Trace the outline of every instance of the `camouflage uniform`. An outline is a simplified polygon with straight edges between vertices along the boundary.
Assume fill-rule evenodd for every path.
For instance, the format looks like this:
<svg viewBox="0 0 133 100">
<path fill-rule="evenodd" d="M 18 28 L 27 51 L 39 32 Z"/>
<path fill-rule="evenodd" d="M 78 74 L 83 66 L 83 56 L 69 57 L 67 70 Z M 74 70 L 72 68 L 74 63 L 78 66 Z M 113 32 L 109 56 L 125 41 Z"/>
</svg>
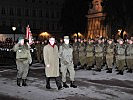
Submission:
<svg viewBox="0 0 133 100">
<path fill-rule="evenodd" d="M 75 67 L 78 65 L 79 61 L 79 53 L 78 46 L 78 42 L 74 42 L 76 43 L 73 43 L 73 62 Z"/>
<path fill-rule="evenodd" d="M 86 57 L 87 69 L 91 69 L 94 64 L 94 44 L 92 43 L 88 43 L 86 47 Z"/>
<path fill-rule="evenodd" d="M 42 51 L 43 49 L 41 48 L 41 44 L 40 43 L 36 43 L 35 48 L 36 48 L 36 56 L 37 56 L 37 60 L 38 62 L 41 63 L 41 54 L 42 54 Z M 41 49 L 42 49 L 42 50 Z"/>
<path fill-rule="evenodd" d="M 61 68 L 62 76 L 63 87 L 66 87 L 67 89 L 68 85 L 66 83 L 66 78 L 67 70 L 68 70 L 70 74 L 71 86 L 71 87 L 75 87 L 76 89 L 76 87 L 73 82 L 74 82 L 75 73 L 73 61 L 73 56 L 72 52 L 73 54 L 73 49 L 71 45 L 70 44 L 66 44 L 64 43 L 61 47 L 60 45 L 59 52 L 61 64 Z"/>
<path fill-rule="evenodd" d="M 86 51 L 86 47 L 85 43 L 79 43 L 79 61 L 81 65 L 82 69 L 85 65 L 86 63 L 86 53 L 85 49 Z"/>
<path fill-rule="evenodd" d="M 96 71 L 101 71 L 101 69 L 103 62 L 103 45 L 101 44 L 96 44 L 95 47 L 95 55 L 96 67 Z"/>
<path fill-rule="evenodd" d="M 126 48 L 126 60 L 128 68 L 128 72 L 131 72 L 132 74 L 133 66 L 133 44 L 128 44 Z"/>
<path fill-rule="evenodd" d="M 117 44 L 116 47 L 116 64 L 118 68 L 119 72 L 118 74 L 123 74 L 124 67 L 125 65 L 125 45 L 123 44 Z"/>
<path fill-rule="evenodd" d="M 114 45 L 112 44 L 108 44 L 106 47 L 106 61 L 108 68 L 108 69 L 107 73 L 111 73 L 112 71 L 112 67 L 114 55 Z"/>
<path fill-rule="evenodd" d="M 16 63 L 18 72 L 17 73 L 17 85 L 20 86 L 20 82 L 22 78 L 23 82 L 22 85 L 25 86 L 26 86 L 26 81 L 29 69 L 29 64 L 31 64 L 32 60 L 30 52 L 30 47 L 29 46 L 25 44 L 26 45 L 20 45 L 17 43 L 13 48 L 13 49 L 16 53 Z"/>
</svg>

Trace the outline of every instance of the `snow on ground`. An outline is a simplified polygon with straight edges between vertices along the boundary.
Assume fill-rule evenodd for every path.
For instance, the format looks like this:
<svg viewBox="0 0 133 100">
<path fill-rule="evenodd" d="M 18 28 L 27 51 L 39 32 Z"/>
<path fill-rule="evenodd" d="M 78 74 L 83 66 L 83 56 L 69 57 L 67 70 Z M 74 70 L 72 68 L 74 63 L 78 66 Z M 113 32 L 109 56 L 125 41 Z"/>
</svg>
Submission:
<svg viewBox="0 0 133 100">
<path fill-rule="evenodd" d="M 69 88 L 61 90 L 60 91 L 56 89 L 55 81 L 53 79 L 51 82 L 51 87 L 54 89 L 50 90 L 47 90 L 45 87 L 45 79 L 43 80 L 39 79 L 41 78 L 32 77 L 28 77 L 28 82 L 29 86 L 25 87 L 20 87 L 16 86 L 16 78 L 10 79 L 5 77 L 1 77 L 0 75 L 0 94 L 5 94 L 13 97 L 26 99 L 27 100 L 133 100 L 133 93 L 131 93 L 133 90 L 133 88 L 122 88 L 115 86 L 111 86 L 95 83 L 90 82 L 87 80 L 108 80 L 115 79 L 123 81 L 127 80 L 133 82 L 133 74 L 125 73 L 123 74 L 125 75 L 116 75 L 116 73 L 113 69 L 113 73 L 109 74 L 106 73 L 106 71 L 98 72 L 83 70 L 79 70 L 77 71 L 76 72 L 76 79 L 78 86 L 79 87 L 75 89 L 73 88 Z M 126 91 L 132 91 L 130 92 L 124 92 Z M 12 70 L 11 72 L 13 72 Z M 83 85 L 80 85 L 81 84 Z M 87 85 L 84 85 L 85 84 Z M 126 90 L 123 90 L 124 89 Z"/>
<path fill-rule="evenodd" d="M 101 72 L 97 72 L 92 70 L 90 71 L 86 70 L 85 72 L 85 70 L 81 70 L 76 73 L 76 77 L 79 78 L 86 78 L 90 80 L 108 80 L 113 79 L 124 80 L 128 80 L 133 81 L 133 74 L 129 73 L 126 73 L 126 71 L 124 71 L 124 75 L 117 75 L 117 73 L 114 68 L 112 73 L 106 73 L 106 70 L 104 70 Z"/>
</svg>

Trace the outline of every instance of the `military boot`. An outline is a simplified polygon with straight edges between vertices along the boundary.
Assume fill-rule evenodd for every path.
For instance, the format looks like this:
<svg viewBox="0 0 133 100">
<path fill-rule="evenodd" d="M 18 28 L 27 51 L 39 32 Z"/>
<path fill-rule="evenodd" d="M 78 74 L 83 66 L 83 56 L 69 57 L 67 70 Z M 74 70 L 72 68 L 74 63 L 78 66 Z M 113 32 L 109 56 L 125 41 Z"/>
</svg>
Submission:
<svg viewBox="0 0 133 100">
<path fill-rule="evenodd" d="M 109 68 L 107 72 L 105 73 L 112 73 L 112 68 Z"/>
<path fill-rule="evenodd" d="M 132 73 L 132 69 L 128 69 L 127 73 Z"/>
<path fill-rule="evenodd" d="M 21 78 L 17 78 L 17 85 L 20 86 L 21 86 Z"/>
<path fill-rule="evenodd" d="M 26 79 L 22 79 L 22 86 L 27 86 Z"/>
<path fill-rule="evenodd" d="M 77 87 L 74 83 L 74 81 L 71 81 L 70 83 L 70 87 L 77 88 Z"/>
<path fill-rule="evenodd" d="M 92 68 L 92 66 L 87 66 L 86 70 L 91 70 Z"/>
<path fill-rule="evenodd" d="M 58 88 L 58 90 L 62 90 L 62 86 L 60 77 L 56 77 L 55 80 L 56 80 L 56 84 Z"/>
<path fill-rule="evenodd" d="M 116 74 L 119 75 L 123 75 L 123 71 L 121 70 Z"/>
<path fill-rule="evenodd" d="M 68 88 L 70 87 L 65 83 L 67 82 L 63 82 L 63 87 Z"/>
</svg>

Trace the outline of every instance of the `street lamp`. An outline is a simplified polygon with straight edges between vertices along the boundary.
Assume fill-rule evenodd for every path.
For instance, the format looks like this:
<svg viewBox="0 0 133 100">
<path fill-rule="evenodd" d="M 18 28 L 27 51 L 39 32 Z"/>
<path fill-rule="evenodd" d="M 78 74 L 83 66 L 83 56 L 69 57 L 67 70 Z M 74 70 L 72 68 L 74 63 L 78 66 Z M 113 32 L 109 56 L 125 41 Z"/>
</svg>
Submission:
<svg viewBox="0 0 133 100">
<path fill-rule="evenodd" d="M 16 27 L 12 27 L 12 29 L 14 33 L 14 42 L 15 40 L 15 33 Z"/>
</svg>

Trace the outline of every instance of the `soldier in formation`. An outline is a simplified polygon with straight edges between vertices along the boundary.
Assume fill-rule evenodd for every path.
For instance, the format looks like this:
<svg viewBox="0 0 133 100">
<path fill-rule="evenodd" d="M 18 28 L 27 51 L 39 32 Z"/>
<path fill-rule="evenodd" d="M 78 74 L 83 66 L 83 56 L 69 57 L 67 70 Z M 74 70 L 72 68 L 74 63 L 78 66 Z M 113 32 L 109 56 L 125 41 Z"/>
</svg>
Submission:
<svg viewBox="0 0 133 100">
<path fill-rule="evenodd" d="M 116 64 L 119 72 L 117 74 L 123 75 L 124 68 L 125 64 L 125 52 L 126 46 L 124 45 L 124 41 L 121 39 L 120 39 L 118 44 L 116 46 Z"/>
<path fill-rule="evenodd" d="M 126 48 L 126 59 L 128 70 L 127 72 L 130 73 L 132 73 L 133 69 L 133 41 L 131 40 L 129 40 Z"/>
<path fill-rule="evenodd" d="M 86 68 L 87 70 L 91 70 L 93 68 L 95 56 L 94 58 L 94 41 L 90 39 L 89 38 L 86 48 L 86 61 L 87 67 Z"/>
<path fill-rule="evenodd" d="M 95 60 L 96 64 L 95 71 L 101 71 L 101 70 L 103 63 L 103 55 L 104 51 L 101 39 L 99 39 L 97 44 L 95 46 Z"/>
<path fill-rule="evenodd" d="M 113 62 L 114 54 L 114 47 L 113 40 L 111 39 L 107 41 L 109 42 L 108 43 L 106 47 L 106 57 L 107 69 L 108 69 L 107 73 L 112 73 Z"/>
<path fill-rule="evenodd" d="M 86 45 L 83 40 L 83 38 L 79 44 L 78 51 L 79 49 L 79 60 L 81 67 L 81 69 L 84 69 L 86 66 L 86 54 L 85 49 L 86 51 Z"/>
</svg>

